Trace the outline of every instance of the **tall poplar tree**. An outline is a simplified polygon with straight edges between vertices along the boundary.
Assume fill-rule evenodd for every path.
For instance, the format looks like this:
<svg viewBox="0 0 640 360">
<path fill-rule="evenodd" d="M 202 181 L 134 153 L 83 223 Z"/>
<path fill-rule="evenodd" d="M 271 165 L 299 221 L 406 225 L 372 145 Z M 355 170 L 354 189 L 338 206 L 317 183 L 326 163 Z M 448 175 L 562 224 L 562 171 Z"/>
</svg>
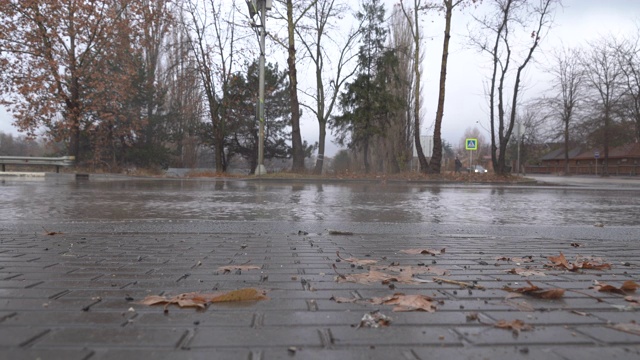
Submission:
<svg viewBox="0 0 640 360">
<path fill-rule="evenodd" d="M 340 95 L 340 105 L 343 111 L 342 115 L 334 117 L 331 125 L 336 134 L 336 141 L 362 154 L 365 172 L 369 173 L 371 169 L 370 158 L 370 150 L 371 140 L 376 136 L 384 136 L 384 132 L 387 116 L 398 102 L 388 88 L 388 82 L 391 77 L 389 73 L 393 71 L 394 56 L 393 51 L 385 48 L 387 30 L 384 25 L 385 21 L 385 8 L 380 0 L 368 0 L 361 5 L 361 10 L 357 14 L 357 18 L 362 21 L 361 40 L 358 57 L 358 71 L 355 80 L 348 84 L 346 90 Z"/>
</svg>

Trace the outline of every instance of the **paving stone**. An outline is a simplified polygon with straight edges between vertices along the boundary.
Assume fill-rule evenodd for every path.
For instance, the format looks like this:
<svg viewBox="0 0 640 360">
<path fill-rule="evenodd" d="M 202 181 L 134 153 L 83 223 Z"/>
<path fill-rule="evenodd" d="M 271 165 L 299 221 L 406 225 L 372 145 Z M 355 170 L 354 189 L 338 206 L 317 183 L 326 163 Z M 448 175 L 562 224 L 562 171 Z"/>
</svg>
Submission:
<svg viewBox="0 0 640 360">
<path fill-rule="evenodd" d="M 562 325 L 597 324 L 604 325 L 604 322 L 593 314 L 589 315 L 583 315 L 563 310 L 555 310 L 542 312 L 537 311 L 533 312 L 493 311 L 484 311 L 484 314 L 496 321 L 501 320 L 505 320 L 510 321 L 518 319 L 532 325 Z"/>
<path fill-rule="evenodd" d="M 494 346 L 488 347 L 413 347 L 412 352 L 420 359 L 455 359 L 478 360 L 491 360 L 498 359 L 521 360 L 543 359 L 548 360 L 566 360 L 566 358 L 554 353 L 552 347 L 540 347 L 525 345 L 503 346 Z M 587 359 L 590 357 L 574 358 L 577 359 Z"/>
<path fill-rule="evenodd" d="M 599 342 L 610 344 L 638 344 L 640 341 L 640 334 L 634 334 L 603 326 L 577 326 L 573 329 L 581 333 L 589 336 Z"/>
<path fill-rule="evenodd" d="M 606 328 L 606 322 L 629 322 L 636 313 L 618 311 L 615 306 L 629 306 L 620 296 L 587 290 L 593 279 L 617 283 L 640 276 L 640 267 L 614 267 L 612 271 L 572 273 L 546 269 L 547 277 L 524 278 L 504 273 L 513 263 L 496 263 L 495 257 L 533 255 L 538 268 L 548 261 L 539 255 L 555 255 L 562 251 L 570 258 L 581 252 L 601 256 L 617 265 L 621 259 L 640 261 L 625 242 L 586 242 L 579 250 L 570 249 L 569 240 L 527 238 L 515 236 L 483 238 L 366 233 L 345 237 L 312 234 L 307 237 L 272 231 L 249 234 L 256 224 L 246 223 L 229 234 L 115 233 L 92 234 L 92 224 L 85 225 L 82 235 L 63 229 L 70 224 L 56 226 L 66 237 L 14 235 L 18 240 L 4 241 L 13 236 L 0 232 L 0 279 L 20 275 L 0 282 L 0 331 L 0 359 L 7 352 L 12 358 L 51 355 L 47 358 L 136 359 L 142 358 L 243 359 L 435 359 L 534 359 L 615 358 L 636 358 L 640 337 Z M 346 256 L 417 266 L 418 262 L 445 268 L 452 273 L 444 278 L 485 286 L 488 290 L 466 289 L 454 284 L 369 284 L 335 283 L 334 263 L 341 273 L 362 273 L 369 270 L 353 268 L 343 261 L 336 262 L 335 250 Z M 162 306 L 146 306 L 136 303 L 147 295 L 233 290 L 244 286 L 268 290 L 269 301 L 235 304 L 214 304 L 204 310 L 182 309 L 171 305 L 165 314 Z M 392 312 L 392 306 L 335 303 L 330 296 L 371 298 L 390 295 L 397 292 L 426 294 L 440 301 L 435 312 Z M 527 312 L 505 300 L 504 284 L 525 286 L 527 278 L 542 287 L 560 287 L 602 298 L 604 303 L 583 294 L 567 291 L 563 299 L 550 301 L 523 297 L 509 301 L 524 302 L 541 311 Z M 364 314 L 377 309 L 393 318 L 390 327 L 379 329 L 355 328 Z M 511 331 L 489 326 L 498 320 L 522 319 L 535 328 L 514 338 Z M 399 249 L 426 247 L 434 248 L 447 247 L 447 253 L 437 256 L 414 256 L 398 253 Z M 263 267 L 259 270 L 230 274 L 215 273 L 220 265 L 247 263 Z M 81 310 L 99 296 L 101 301 Z M 472 313 L 477 313 L 480 321 L 474 320 Z M 211 223 L 212 233 L 219 224 Z M 431 281 L 433 275 L 420 275 Z"/>
<path fill-rule="evenodd" d="M 10 347 L 19 347 L 26 346 L 40 338 L 47 335 L 50 331 L 50 329 L 46 327 L 26 326 L 14 327 L 16 326 L 7 326 L 4 322 L 0 328 L 0 349 Z"/>
<path fill-rule="evenodd" d="M 501 329 L 490 326 L 485 327 L 468 328 L 456 328 L 457 331 L 473 344 L 481 346 L 506 345 L 510 344 L 513 345 L 520 344 L 524 345 L 561 344 L 596 344 L 591 338 L 572 331 L 563 327 L 553 326 L 535 326 L 531 331 L 522 331 L 516 336 L 513 331 L 506 329 Z"/>
<path fill-rule="evenodd" d="M 213 349 L 209 348 L 204 350 L 186 349 L 180 349 L 174 350 L 166 349 L 160 350 L 146 349 L 142 350 L 138 349 L 111 349 L 98 351 L 91 359 L 102 360 L 132 360 L 143 359 L 166 360 L 180 359 L 189 360 L 244 360 L 251 359 L 252 352 L 245 349 Z"/>
<path fill-rule="evenodd" d="M 391 327 L 371 328 L 341 327 L 331 327 L 330 332 L 333 344 L 337 346 L 365 345 L 367 344 L 377 346 L 391 345 L 396 346 L 425 345 L 438 345 L 442 346 L 461 345 L 463 341 L 461 337 L 445 327 Z"/>
<path fill-rule="evenodd" d="M 322 346 L 322 343 L 319 329 L 312 327 L 281 327 L 255 328 L 221 328 L 198 328 L 196 331 L 192 340 L 188 345 L 191 349 L 206 348 L 235 347 L 246 347 L 295 346 Z"/>
<path fill-rule="evenodd" d="M 176 348 L 187 332 L 185 329 L 175 328 L 170 327 L 159 329 L 140 328 L 130 327 L 111 328 L 90 326 L 82 328 L 68 328 L 54 329 L 41 340 L 36 343 L 34 347 L 67 347 L 71 346 L 80 347 L 107 346 L 121 346 L 126 347 L 135 346 L 149 348 L 155 347 L 168 348 Z"/>
<path fill-rule="evenodd" d="M 262 353 L 263 359 L 285 359 L 290 360 L 294 359 L 317 360 L 331 360 L 335 359 L 346 360 L 388 360 L 392 359 L 403 360 L 407 359 L 414 360 L 416 359 L 410 350 L 401 348 L 392 348 L 372 345 L 364 347 L 357 347 L 351 346 L 347 349 L 319 349 L 302 347 L 294 349 L 267 349 Z"/>
<path fill-rule="evenodd" d="M 84 360 L 89 358 L 93 358 L 94 352 L 88 349 L 10 349 L 8 350 L 0 348 L 0 358 L 10 360 L 32 360 L 36 359 L 57 360 Z"/>
<path fill-rule="evenodd" d="M 634 346 L 613 347 L 609 346 L 605 347 L 580 346 L 578 347 L 553 347 L 552 352 L 566 359 L 616 359 L 623 360 L 640 358 L 640 347 Z"/>
</svg>

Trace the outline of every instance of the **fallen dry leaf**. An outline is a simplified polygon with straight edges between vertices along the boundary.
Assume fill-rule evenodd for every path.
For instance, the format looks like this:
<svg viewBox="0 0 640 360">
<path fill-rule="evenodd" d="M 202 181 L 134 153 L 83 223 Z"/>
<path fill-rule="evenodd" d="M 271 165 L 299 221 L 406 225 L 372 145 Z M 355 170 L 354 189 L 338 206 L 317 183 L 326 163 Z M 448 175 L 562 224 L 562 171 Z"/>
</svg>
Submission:
<svg viewBox="0 0 640 360">
<path fill-rule="evenodd" d="M 267 299 L 265 291 L 252 288 L 246 288 L 242 289 L 234 290 L 226 293 L 215 296 L 210 299 L 210 302 L 214 303 L 227 302 L 231 302 L 254 301 L 263 300 Z"/>
<path fill-rule="evenodd" d="M 395 293 L 393 295 L 381 298 L 375 298 L 371 299 L 371 303 L 379 305 L 397 305 L 391 310 L 395 312 L 416 311 L 434 312 L 437 308 L 430 297 L 423 295 L 416 294 L 412 295 L 407 295 L 400 293 Z"/>
<path fill-rule="evenodd" d="M 204 308 L 208 302 L 208 299 L 203 297 L 201 293 L 191 292 L 193 293 L 186 293 L 180 294 L 170 298 L 163 296 L 159 296 L 153 295 L 145 297 L 139 304 L 148 305 L 164 304 L 166 305 L 175 304 L 181 307 L 193 307 Z"/>
<path fill-rule="evenodd" d="M 531 286 L 514 289 L 507 286 L 504 287 L 503 290 L 511 292 L 521 293 L 527 295 L 538 298 L 545 299 L 558 299 L 564 296 L 565 290 L 559 288 L 549 289 L 545 290 L 534 285 L 529 281 L 527 279 L 527 283 Z"/>
<path fill-rule="evenodd" d="M 62 232 L 50 231 L 43 227 L 42 227 L 45 232 L 46 235 L 51 236 L 60 235 L 58 234 L 63 234 Z"/>
<path fill-rule="evenodd" d="M 628 333 L 638 335 L 640 335 L 640 325 L 634 322 L 630 322 L 632 323 L 620 323 L 610 326 L 611 328 Z"/>
<path fill-rule="evenodd" d="M 391 322 L 391 318 L 383 314 L 378 311 L 373 311 L 364 315 L 359 324 L 356 328 L 367 327 L 373 328 L 384 327 L 389 326 Z"/>
<path fill-rule="evenodd" d="M 578 255 L 574 264 L 582 269 L 606 270 L 611 269 L 611 265 L 604 262 L 602 258 L 589 256 L 587 257 Z"/>
<path fill-rule="evenodd" d="M 589 287 L 590 289 L 594 289 L 600 292 L 608 292 L 620 294 L 625 295 L 630 292 L 635 292 L 640 286 L 633 281 L 629 280 L 624 282 L 620 288 L 616 288 L 615 286 L 604 283 L 599 282 L 596 280 L 594 280 L 594 286 Z"/>
<path fill-rule="evenodd" d="M 402 293 L 396 293 L 392 295 L 384 297 L 375 297 L 371 299 L 348 298 L 332 296 L 330 299 L 338 303 L 352 303 L 363 304 L 386 305 L 396 305 L 391 311 L 398 312 L 418 311 L 433 312 L 436 310 L 436 306 L 430 297 L 423 295 L 406 295 Z"/>
<path fill-rule="evenodd" d="M 481 285 L 478 285 L 474 283 L 470 283 L 454 280 L 447 279 L 435 277 L 432 279 L 439 284 L 444 283 L 453 284 L 458 285 L 465 288 L 470 288 L 485 289 L 485 287 Z"/>
<path fill-rule="evenodd" d="M 264 291 L 251 288 L 246 288 L 223 293 L 211 294 L 194 292 L 184 293 L 171 297 L 153 295 L 145 297 L 139 304 L 148 305 L 164 304 L 166 309 L 167 305 L 175 304 L 182 308 L 185 307 L 191 307 L 204 308 L 208 303 L 225 302 L 229 302 L 254 301 L 267 299 Z"/>
<path fill-rule="evenodd" d="M 222 271 L 224 275 L 233 271 L 240 270 L 240 271 L 255 270 L 260 269 L 261 267 L 253 265 L 225 265 L 227 266 L 222 266 L 218 267 L 217 271 Z"/>
<path fill-rule="evenodd" d="M 507 274 L 508 273 L 520 275 L 525 277 L 530 276 L 546 276 L 546 274 L 540 271 L 532 270 L 533 269 L 517 268 L 512 268 L 514 269 L 506 270 Z"/>
<path fill-rule="evenodd" d="M 373 265 L 377 263 L 377 260 L 359 259 L 351 257 L 347 258 L 342 258 L 339 253 L 339 251 L 336 251 L 336 253 L 337 257 L 343 261 L 354 264 L 354 265 L 363 266 Z"/>
<path fill-rule="evenodd" d="M 523 321 L 518 319 L 510 321 L 503 320 L 500 320 L 494 324 L 494 327 L 503 329 L 507 329 L 511 330 L 517 335 L 521 331 L 528 331 L 532 329 L 531 325 L 527 324 Z"/>
<path fill-rule="evenodd" d="M 550 266 L 558 267 L 562 267 L 568 270 L 572 271 L 574 270 L 573 266 L 571 266 L 562 252 L 561 252 L 559 256 L 550 256 L 546 258 L 551 262 Z"/>
<path fill-rule="evenodd" d="M 635 306 L 636 305 L 640 305 L 640 296 L 625 296 L 624 299 L 625 301 L 630 302 Z"/>
<path fill-rule="evenodd" d="M 415 255 L 421 254 L 426 255 L 430 255 L 434 256 L 438 254 L 443 254 L 446 252 L 446 248 L 442 248 L 441 250 L 429 249 L 408 249 L 399 251 L 406 254 Z"/>
<path fill-rule="evenodd" d="M 554 267 L 558 267 L 563 268 L 570 271 L 576 271 L 581 269 L 585 269 L 602 270 L 611 269 L 611 265 L 607 263 L 602 262 L 602 260 L 598 258 L 582 257 L 578 256 L 573 264 L 570 264 L 561 251 L 560 256 L 549 256 L 547 259 L 552 263 L 544 266 Z"/>
<path fill-rule="evenodd" d="M 367 285 L 379 282 L 383 284 L 388 284 L 394 282 L 405 284 L 418 284 L 431 282 L 432 281 L 414 278 L 410 275 L 412 274 L 397 276 L 392 275 L 371 269 L 368 273 L 348 274 L 339 274 L 334 263 L 333 268 L 337 275 L 336 282 L 342 283 L 347 282 L 365 284 Z"/>
</svg>

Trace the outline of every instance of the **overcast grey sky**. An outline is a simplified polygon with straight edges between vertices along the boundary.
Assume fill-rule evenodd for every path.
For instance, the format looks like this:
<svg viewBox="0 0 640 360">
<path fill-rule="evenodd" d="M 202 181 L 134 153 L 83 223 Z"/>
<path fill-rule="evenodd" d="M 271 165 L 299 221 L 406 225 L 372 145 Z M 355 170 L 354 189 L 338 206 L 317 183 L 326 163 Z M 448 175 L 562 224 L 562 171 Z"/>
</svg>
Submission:
<svg viewBox="0 0 640 360">
<path fill-rule="evenodd" d="M 563 43 L 567 45 L 578 46 L 603 35 L 612 34 L 622 36 L 636 31 L 636 24 L 640 24 L 640 0 L 563 0 L 564 6 L 555 13 L 555 26 L 541 44 L 540 51 L 535 56 L 537 63 L 527 72 L 525 98 L 537 96 L 547 87 L 547 79 L 541 69 L 545 61 L 544 54 Z M 467 25 L 472 21 L 470 11 L 481 12 L 485 5 L 476 10 L 457 11 L 453 18 L 447 85 L 447 93 L 442 131 L 443 139 L 456 145 L 462 137 L 466 129 L 477 126 L 476 120 L 488 129 L 488 109 L 483 87 L 489 73 L 486 64 L 487 58 L 468 46 L 468 34 Z M 441 15 L 430 15 L 424 25 L 426 58 L 423 68 L 423 76 L 425 103 L 423 108 L 424 116 L 423 134 L 431 134 L 435 113 L 444 22 Z M 318 133 L 316 121 L 307 113 L 302 123 L 302 132 L 304 139 L 311 143 L 317 141 Z M 14 121 L 4 110 L 0 108 L 0 131 L 17 134 L 16 129 L 10 124 Z M 333 156 L 338 148 L 329 140 L 327 144 L 327 156 Z M 391 6 L 400 0 L 387 0 L 387 14 L 391 13 Z M 303 71 L 299 70 L 299 77 L 305 76 Z M 281 68 L 285 66 L 283 61 Z"/>
</svg>

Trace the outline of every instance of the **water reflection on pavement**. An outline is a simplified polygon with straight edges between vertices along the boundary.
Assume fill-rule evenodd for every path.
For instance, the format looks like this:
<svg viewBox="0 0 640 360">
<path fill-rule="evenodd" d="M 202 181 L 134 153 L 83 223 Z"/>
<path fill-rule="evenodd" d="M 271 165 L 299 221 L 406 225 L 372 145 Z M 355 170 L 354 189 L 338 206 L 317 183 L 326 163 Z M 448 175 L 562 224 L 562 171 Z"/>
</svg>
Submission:
<svg viewBox="0 0 640 360">
<path fill-rule="evenodd" d="M 609 191 L 593 189 L 523 186 L 390 184 L 372 183 L 336 183 L 330 184 L 250 181 L 154 180 L 82 181 L 59 179 L 32 181 L 0 179 L 0 221 L 20 222 L 27 221 L 59 221 L 82 220 L 86 221 L 147 219 L 257 221 L 282 221 L 426 223 L 472 225 L 507 224 L 545 225 L 554 226 L 605 223 L 609 225 L 634 226 L 640 225 L 640 189 Z"/>
</svg>

